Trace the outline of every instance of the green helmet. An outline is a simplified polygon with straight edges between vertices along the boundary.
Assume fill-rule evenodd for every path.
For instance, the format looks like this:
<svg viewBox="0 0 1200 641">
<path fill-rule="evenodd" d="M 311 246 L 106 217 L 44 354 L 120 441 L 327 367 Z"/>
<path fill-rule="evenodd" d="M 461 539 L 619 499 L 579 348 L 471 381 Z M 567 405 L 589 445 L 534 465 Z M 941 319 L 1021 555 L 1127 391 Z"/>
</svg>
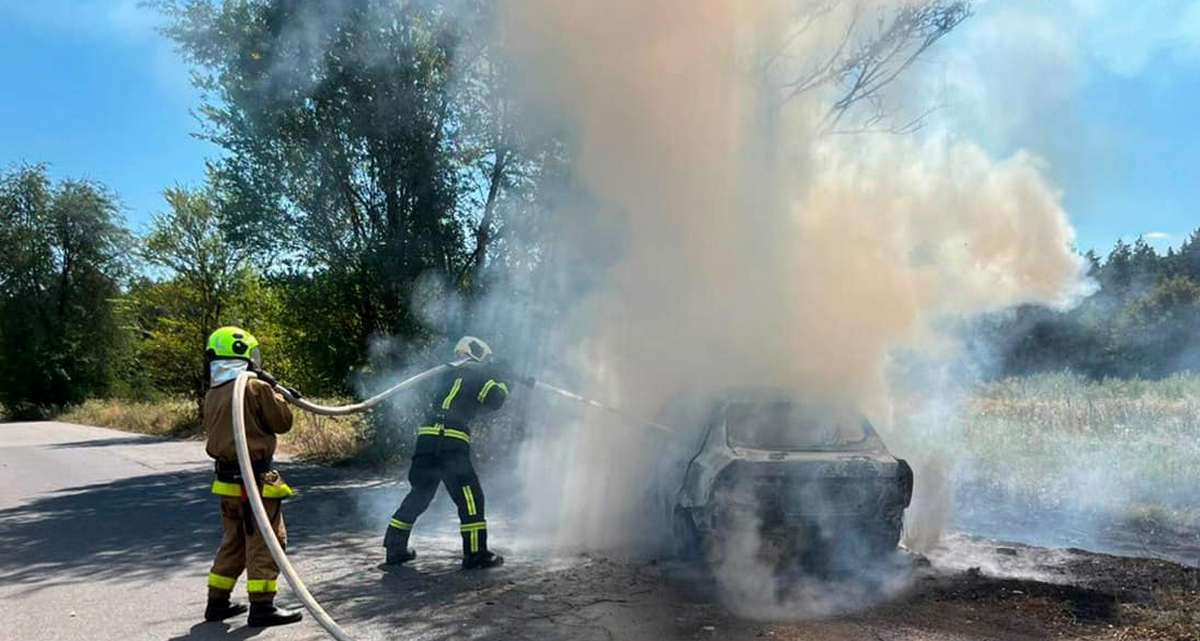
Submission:
<svg viewBox="0 0 1200 641">
<path fill-rule="evenodd" d="M 206 353 L 210 359 L 239 359 L 248 361 L 257 366 L 261 366 L 261 354 L 258 340 L 250 333 L 240 328 L 232 326 L 226 326 L 218 329 L 209 336 Z"/>
</svg>

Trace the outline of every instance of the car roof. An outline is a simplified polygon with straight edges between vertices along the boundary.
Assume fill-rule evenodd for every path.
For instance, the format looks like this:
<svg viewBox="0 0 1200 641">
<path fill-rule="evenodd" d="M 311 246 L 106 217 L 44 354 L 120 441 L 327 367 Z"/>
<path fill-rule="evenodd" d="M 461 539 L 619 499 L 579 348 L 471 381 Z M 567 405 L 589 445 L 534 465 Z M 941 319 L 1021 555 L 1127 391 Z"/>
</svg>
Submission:
<svg viewBox="0 0 1200 641">
<path fill-rule="evenodd" d="M 836 410 L 863 416 L 861 410 L 853 404 L 827 399 L 817 399 L 780 387 L 758 386 L 727 387 L 710 396 L 717 404 L 744 403 L 758 404 L 765 403 L 779 403 L 783 402 L 792 403 L 815 410 Z"/>
</svg>

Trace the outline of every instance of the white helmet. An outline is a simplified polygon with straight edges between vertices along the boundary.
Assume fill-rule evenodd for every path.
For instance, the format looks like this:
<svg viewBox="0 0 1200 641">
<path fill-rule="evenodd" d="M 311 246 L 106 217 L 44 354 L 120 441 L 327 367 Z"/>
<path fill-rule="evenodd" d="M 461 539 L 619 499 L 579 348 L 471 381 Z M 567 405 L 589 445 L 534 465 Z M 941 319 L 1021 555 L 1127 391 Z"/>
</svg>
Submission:
<svg viewBox="0 0 1200 641">
<path fill-rule="evenodd" d="M 489 359 L 492 355 L 492 349 L 482 340 L 472 336 L 465 336 L 457 342 L 454 352 L 457 357 L 467 357 L 479 362 L 483 362 Z"/>
</svg>

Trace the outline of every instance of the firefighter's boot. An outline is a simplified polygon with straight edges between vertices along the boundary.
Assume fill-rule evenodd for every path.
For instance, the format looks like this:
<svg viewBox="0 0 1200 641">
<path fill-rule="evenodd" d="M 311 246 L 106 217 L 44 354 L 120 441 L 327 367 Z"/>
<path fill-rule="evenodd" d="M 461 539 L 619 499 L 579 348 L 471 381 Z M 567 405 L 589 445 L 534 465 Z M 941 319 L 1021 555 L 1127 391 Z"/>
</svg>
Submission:
<svg viewBox="0 0 1200 641">
<path fill-rule="evenodd" d="M 488 550 L 488 535 L 486 523 L 481 521 L 472 523 L 464 523 L 461 527 L 463 543 L 463 559 L 462 566 L 463 570 L 492 568 L 502 565 L 504 558 Z"/>
<path fill-rule="evenodd" d="M 267 627 L 285 625 L 299 622 L 302 618 L 302 611 L 276 607 L 272 601 L 252 602 L 250 604 L 247 625 L 251 627 Z"/>
<path fill-rule="evenodd" d="M 465 555 L 462 565 L 463 570 L 482 569 L 487 569 L 501 566 L 504 561 L 504 557 L 487 550 L 481 552 Z"/>
<path fill-rule="evenodd" d="M 228 596 L 221 598 L 210 598 L 207 603 L 204 616 L 205 620 L 209 622 L 218 622 L 246 612 L 248 607 L 241 603 L 237 603 L 231 602 Z"/>
<path fill-rule="evenodd" d="M 386 550 L 386 557 L 385 564 L 390 565 L 396 565 L 403 564 L 416 558 L 417 556 L 416 552 L 408 548 L 408 542 L 410 537 L 411 531 L 406 529 L 402 530 L 394 527 L 389 527 L 385 537 L 384 545 Z"/>
</svg>

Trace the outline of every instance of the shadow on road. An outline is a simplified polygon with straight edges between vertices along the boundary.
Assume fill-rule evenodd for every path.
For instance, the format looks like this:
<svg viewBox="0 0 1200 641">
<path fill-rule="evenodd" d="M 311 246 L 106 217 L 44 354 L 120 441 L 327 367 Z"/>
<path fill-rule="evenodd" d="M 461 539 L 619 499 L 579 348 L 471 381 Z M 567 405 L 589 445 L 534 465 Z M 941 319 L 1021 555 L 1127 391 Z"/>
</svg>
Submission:
<svg viewBox="0 0 1200 641">
<path fill-rule="evenodd" d="M 192 567 L 202 576 L 220 539 L 221 528 L 216 498 L 210 493 L 212 473 L 203 467 L 194 471 L 160 473 L 65 489 L 16 507 L 0 510 L 0 582 L 29 584 L 32 591 L 48 586 L 100 580 L 149 578 L 184 567 Z M 353 518 L 354 505 L 341 485 L 351 480 L 336 477 L 330 470 L 312 466 L 290 466 L 284 469 L 287 481 L 302 492 L 288 507 L 288 520 L 304 524 L 290 529 L 292 544 L 298 547 L 327 543 L 329 529 L 364 527 L 361 519 Z"/>
<path fill-rule="evenodd" d="M 479 619 L 477 613 L 497 593 L 513 589 L 515 575 L 523 582 L 543 570 L 529 564 L 495 573 L 465 573 L 459 570 L 460 548 L 453 505 L 441 495 L 423 520 L 419 540 L 426 553 L 418 566 L 393 572 L 380 569 L 382 530 L 403 493 L 392 474 L 285 463 L 280 469 L 299 494 L 287 504 L 289 551 L 320 600 L 352 628 L 365 623 L 409 633 L 419 629 L 426 640 L 460 638 L 468 625 L 471 638 L 519 638 Z M 0 510 L 0 582 L 17 587 L 16 594 L 27 594 L 62 585 L 149 581 L 182 572 L 195 575 L 197 596 L 204 594 L 204 578 L 222 533 L 216 498 L 209 492 L 213 473 L 204 465 L 189 470 L 154 474 L 68 488 L 45 495 L 20 506 Z M 196 624 L 174 640 L 247 639 L 261 631 L 234 624 Z M 139 438 L 115 438 L 72 446 L 104 446 L 110 441 L 140 442 Z M 286 588 L 281 598 L 285 604 L 298 605 Z"/>
<path fill-rule="evenodd" d="M 185 634 L 167 639 L 167 641 L 236 641 L 254 638 L 264 632 L 266 628 L 235 627 L 227 623 L 218 623 L 202 622 L 194 625 Z"/>
<path fill-rule="evenodd" d="M 145 435 L 130 436 L 59 443 L 43 446 L 52 449 L 72 449 L 120 446 L 155 445 L 163 442 L 163 439 Z"/>
</svg>

